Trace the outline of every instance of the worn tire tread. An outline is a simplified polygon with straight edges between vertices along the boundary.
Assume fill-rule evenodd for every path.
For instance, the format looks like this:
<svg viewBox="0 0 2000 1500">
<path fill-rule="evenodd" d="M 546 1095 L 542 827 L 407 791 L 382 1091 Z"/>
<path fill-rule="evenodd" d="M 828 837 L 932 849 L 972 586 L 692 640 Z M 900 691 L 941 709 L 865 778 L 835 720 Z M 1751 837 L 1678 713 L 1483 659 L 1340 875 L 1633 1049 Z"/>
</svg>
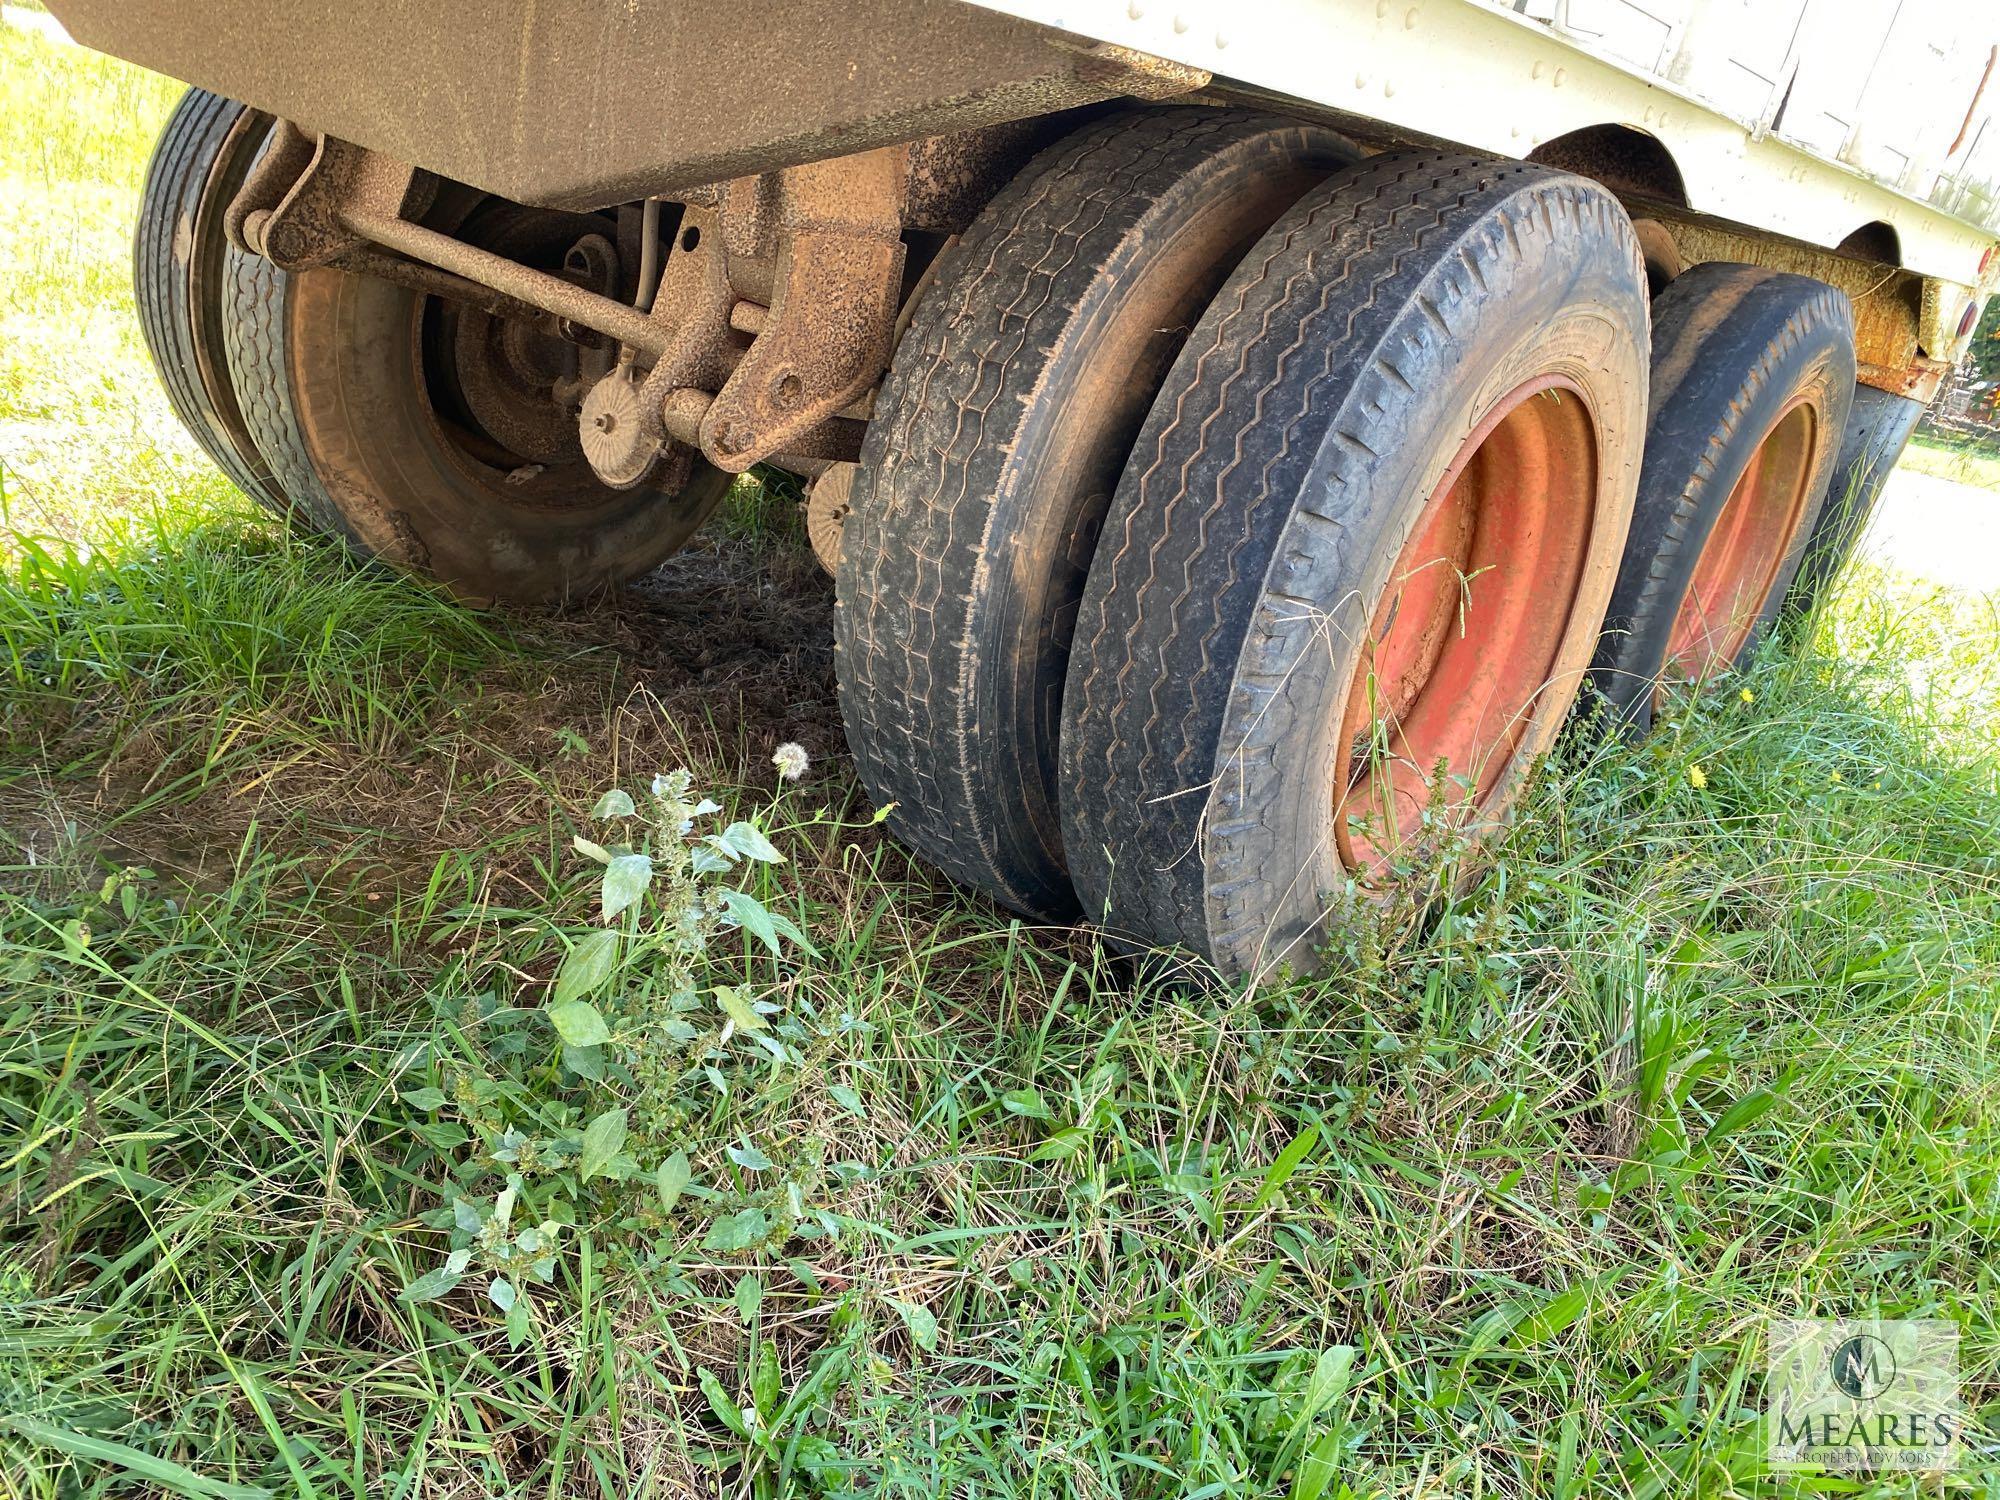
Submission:
<svg viewBox="0 0 2000 1500">
<path fill-rule="evenodd" d="M 941 262 L 936 283 L 915 314 L 877 404 L 845 533 L 836 607 L 836 646 L 841 702 L 850 748 L 876 801 L 896 806 L 890 826 L 950 874 L 1034 916 L 1063 917 L 1075 911 L 1061 872 L 1032 870 L 996 831 L 992 767 L 994 736 L 1009 730 L 981 720 L 979 683 L 993 649 L 975 596 L 981 568 L 992 566 L 991 497 L 1027 424 L 1046 418 L 1043 387 L 1052 359 L 1108 256 L 1136 234 L 1150 207 L 1221 146 L 1294 123 L 1246 112 L 1183 108 L 1128 113 L 1099 121 L 1049 148 L 1000 193 Z"/>
<path fill-rule="evenodd" d="M 1299 496 L 1313 453 L 1329 442 L 1369 456 L 1398 437 L 1398 411 L 1358 392 L 1415 388 L 1427 375 L 1393 341 L 1419 322 L 1433 341 L 1450 337 L 1448 313 L 1422 293 L 1426 275 L 1450 262 L 1470 295 L 1484 295 L 1492 256 L 1520 255 L 1523 238 L 1589 222 L 1641 286 L 1636 239 L 1616 204 L 1594 186 L 1538 166 L 1398 151 L 1348 171 L 1280 221 L 1225 288 L 1185 351 L 1134 452 L 1091 572 L 1065 701 L 1062 780 L 1069 857 L 1090 914 L 1149 942 L 1187 947 L 1229 969 L 1247 971 L 1297 872 L 1262 867 L 1244 833 L 1268 825 L 1271 807 L 1234 793 L 1221 768 L 1274 762 L 1309 714 L 1279 642 L 1258 637 L 1252 625 L 1261 607 L 1314 609 L 1315 582 L 1354 576 L 1376 539 L 1336 495 L 1319 504 Z M 1513 200 L 1518 216 L 1499 211 L 1469 230 L 1480 206 Z"/>
<path fill-rule="evenodd" d="M 196 310 L 186 268 L 176 256 L 175 245 L 183 222 L 193 223 L 224 142 L 246 107 L 202 89 L 190 89 L 175 106 L 149 160 L 134 236 L 133 285 L 142 334 L 158 376 L 177 417 L 232 485 L 269 508 L 283 510 L 283 494 L 258 451 L 242 452 L 229 435 L 202 380 L 196 345 Z"/>
</svg>

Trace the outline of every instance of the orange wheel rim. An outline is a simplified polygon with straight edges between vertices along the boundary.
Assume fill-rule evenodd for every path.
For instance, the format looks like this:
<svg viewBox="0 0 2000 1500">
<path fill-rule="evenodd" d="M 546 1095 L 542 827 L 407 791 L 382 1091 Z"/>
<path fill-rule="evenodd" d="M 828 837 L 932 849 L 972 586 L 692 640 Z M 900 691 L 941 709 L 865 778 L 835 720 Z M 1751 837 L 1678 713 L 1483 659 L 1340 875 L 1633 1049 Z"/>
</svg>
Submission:
<svg viewBox="0 0 2000 1500">
<path fill-rule="evenodd" d="M 1818 448 L 1819 420 L 1816 410 L 1801 399 L 1785 408 L 1757 448 L 1730 494 L 1698 556 L 1689 587 L 1678 606 L 1669 636 L 1663 680 L 1702 681 L 1735 661 L 1756 627 L 1804 516 Z"/>
<path fill-rule="evenodd" d="M 1595 420 L 1577 385 L 1549 375 L 1519 386 L 1495 404 L 1464 441 L 1420 514 L 1379 598 L 1341 717 L 1333 793 L 1339 853 L 1348 870 L 1364 875 L 1443 832 L 1432 810 L 1454 825 L 1494 810 L 1516 751 L 1534 721 L 1563 645 L 1583 577 L 1599 485 Z"/>
</svg>

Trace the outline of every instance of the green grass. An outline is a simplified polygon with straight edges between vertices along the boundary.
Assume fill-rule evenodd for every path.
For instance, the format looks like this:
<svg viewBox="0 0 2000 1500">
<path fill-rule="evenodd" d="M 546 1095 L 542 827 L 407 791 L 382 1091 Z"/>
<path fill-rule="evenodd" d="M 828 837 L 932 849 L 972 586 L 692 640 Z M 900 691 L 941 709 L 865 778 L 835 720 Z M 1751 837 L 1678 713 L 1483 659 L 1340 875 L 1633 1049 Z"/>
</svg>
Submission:
<svg viewBox="0 0 2000 1500">
<path fill-rule="evenodd" d="M 133 331 L 122 241 L 149 137 L 172 91 L 125 68 L 0 32 L 7 199 L 0 445 L 13 517 L 0 588 L 0 1495 L 456 1495 L 1469 1496 L 1912 1494 L 1908 1482 L 1775 1481 L 1760 1468 L 1761 1321 L 1773 1313 L 1956 1317 L 1970 1402 L 1993 1421 L 2000 1363 L 2000 761 L 2000 622 L 1993 605 L 1873 573 L 1853 578 L 1807 642 L 1674 713 L 1644 746 L 1565 751 L 1487 878 L 1459 899 L 1356 933 L 1331 979 L 1244 996 L 1108 961 L 1076 934 L 1026 932 L 927 875 L 881 837 L 839 751 L 825 664 L 824 599 L 784 506 L 752 492 L 651 598 L 575 619 L 477 614 L 280 531 L 227 491 L 172 428 Z M 597 999 L 640 1045 L 596 1082 L 566 1064 L 541 1011 L 567 947 L 590 929 L 596 872 L 570 838 L 609 839 L 595 797 L 678 765 L 791 856 L 753 887 L 818 950 L 719 941 L 679 1010 L 666 972 L 639 959 Z M 504 1127 L 554 1147 L 523 1173 L 521 1203 L 558 1221 L 558 1257 L 515 1338 L 477 1275 L 431 1301 L 401 1297 L 454 1243 L 452 1197 L 488 1213 L 504 1170 L 481 1153 Z M 630 1163 L 585 1178 L 568 1144 L 620 1107 Z M 717 1039 L 716 983 L 770 1005 L 764 1036 Z M 815 752 L 805 781 L 777 784 L 768 757 L 780 738 Z M 691 1180 L 667 1206 L 651 1174 L 680 1151 Z M 2000 1494 L 1990 1451 L 1969 1492 Z"/>
<path fill-rule="evenodd" d="M 1947 441 L 1919 435 L 1905 452 L 1901 465 L 1914 471 L 1984 488 L 2000 489 L 2000 451 L 1993 444 L 1959 440 Z"/>
</svg>

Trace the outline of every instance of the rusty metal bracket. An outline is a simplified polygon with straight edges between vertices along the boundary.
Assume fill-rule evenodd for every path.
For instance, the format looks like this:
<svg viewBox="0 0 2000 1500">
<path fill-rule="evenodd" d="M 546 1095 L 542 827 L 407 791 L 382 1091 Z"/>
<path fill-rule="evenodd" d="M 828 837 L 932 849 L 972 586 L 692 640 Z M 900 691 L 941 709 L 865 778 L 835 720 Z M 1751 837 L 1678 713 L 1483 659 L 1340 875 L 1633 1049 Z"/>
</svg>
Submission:
<svg viewBox="0 0 2000 1500">
<path fill-rule="evenodd" d="M 729 312 L 734 296 L 727 273 L 718 215 L 713 209 L 689 206 L 683 212 L 673 252 L 668 255 L 646 320 L 658 331 L 655 365 L 640 381 L 625 364 L 600 380 L 585 400 L 580 419 L 586 456 L 604 482 L 621 487 L 657 479 L 660 464 L 683 460 L 697 443 L 698 414 L 675 430 L 673 397 L 698 395 L 705 410 L 708 390 L 724 383 L 737 353 L 729 334 Z"/>
<path fill-rule="evenodd" d="M 315 155 L 316 141 L 288 120 L 276 120 L 261 156 L 256 159 L 224 214 L 224 235 L 237 249 L 259 254 L 246 238 L 244 224 L 251 214 L 273 210 L 308 168 Z"/>
<path fill-rule="evenodd" d="M 753 341 L 701 418 L 698 437 L 704 454 L 721 469 L 739 472 L 798 443 L 866 392 L 887 368 L 898 307 L 904 255 L 901 232 L 908 173 L 906 147 L 892 147 L 785 170 L 768 179 L 733 182 L 723 197 L 724 239 L 732 254 L 754 266 L 768 245 L 775 256 L 767 315 Z"/>
<path fill-rule="evenodd" d="M 1947 307 L 1939 296 L 1944 285 L 1917 273 L 1695 217 L 1670 206 L 1627 199 L 1628 208 L 1666 236 L 1674 253 L 1686 266 L 1713 260 L 1743 261 L 1804 274 L 1838 287 L 1853 305 L 1858 378 L 1862 384 L 1927 401 L 1934 394 L 1948 364 L 1931 357 L 1931 350 L 1950 346 L 1948 318 L 1955 318 L 1964 301 L 1961 294 Z"/>
<path fill-rule="evenodd" d="M 820 463 L 854 458 L 863 426 L 858 405 L 887 369 L 901 303 L 911 173 L 911 148 L 894 146 L 723 183 L 689 195 L 650 306 L 642 310 L 608 294 L 601 277 L 552 276 L 419 223 L 437 180 L 393 159 L 326 135 L 312 138 L 281 122 L 266 154 L 229 211 L 245 246 L 291 272 L 336 265 L 504 311 L 535 309 L 568 330 L 591 330 L 613 341 L 596 373 L 585 370 L 558 399 L 584 402 L 585 450 L 607 483 L 644 483 L 679 442 L 699 449 L 714 465 L 737 473 L 778 454 Z"/>
<path fill-rule="evenodd" d="M 246 244 L 286 270 L 297 271 L 324 265 L 373 238 L 360 225 L 374 219 L 396 220 L 424 209 L 435 190 L 435 180 L 410 165 L 323 134 L 314 141 L 311 156 L 275 205 L 268 209 L 247 206 L 238 228 Z M 243 205 L 248 194 L 248 185 L 237 201 Z"/>
</svg>

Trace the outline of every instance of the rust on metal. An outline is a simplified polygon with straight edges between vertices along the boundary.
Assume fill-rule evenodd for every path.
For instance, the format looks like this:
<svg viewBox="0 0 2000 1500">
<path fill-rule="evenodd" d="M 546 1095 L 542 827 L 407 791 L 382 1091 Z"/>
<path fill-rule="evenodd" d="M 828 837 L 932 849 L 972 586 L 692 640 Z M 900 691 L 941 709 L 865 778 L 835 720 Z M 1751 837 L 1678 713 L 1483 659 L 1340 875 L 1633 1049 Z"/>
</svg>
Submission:
<svg viewBox="0 0 2000 1500">
<path fill-rule="evenodd" d="M 1666 232 L 1685 266 L 1710 261 L 1747 262 L 1807 275 L 1837 287 L 1847 295 L 1853 307 L 1858 378 L 1864 384 L 1926 401 L 1934 392 L 1946 366 L 1931 358 L 1931 351 L 1950 348 L 1965 299 L 1963 292 L 1930 278 L 1897 267 L 1694 218 L 1657 204 L 1629 205 Z"/>
<path fill-rule="evenodd" d="M 255 161 L 224 213 L 225 235 L 237 248 L 257 254 L 244 234 L 245 221 L 252 213 L 272 211 L 303 174 L 315 157 L 318 142 L 290 121 L 279 119 L 272 125 L 263 155 Z"/>
<path fill-rule="evenodd" d="M 435 190 L 436 180 L 406 164 L 325 135 L 317 138 L 304 168 L 269 209 L 247 205 L 238 229 L 247 245 L 287 270 L 303 270 L 326 264 L 371 236 L 354 226 L 362 219 L 395 219 L 407 213 L 420 213 Z M 273 184 L 260 178 L 257 187 L 265 191 Z M 249 196 L 247 186 L 237 202 Z"/>
<path fill-rule="evenodd" d="M 1786 406 L 1751 456 L 1698 555 L 1689 587 L 1678 605 L 1667 648 L 1667 674 L 1686 682 L 1700 681 L 1736 660 L 1754 629 L 1804 517 L 1825 434 L 1821 431 L 1818 411 L 1804 399 Z"/>
<path fill-rule="evenodd" d="M 581 450 L 608 485 L 643 483 L 672 444 L 699 449 L 711 464 L 736 473 L 777 456 L 814 470 L 856 458 L 873 389 L 886 369 L 899 324 L 928 279 L 905 292 L 906 233 L 920 220 L 922 248 L 930 253 L 979 208 L 1051 126 L 983 128 L 909 146 L 896 145 L 707 185 L 687 193 L 677 221 L 658 243 L 659 279 L 646 307 L 632 305 L 618 249 L 607 233 L 587 233 L 571 245 L 561 274 L 547 271 L 419 219 L 442 188 L 431 174 L 349 142 L 280 124 L 267 156 L 229 208 L 248 247 L 295 272 L 328 265 L 409 285 L 485 314 L 485 326 L 459 334 L 476 374 L 463 396 L 482 426 L 505 429 L 517 450 L 534 456 Z M 577 347 L 564 369 L 543 343 L 553 338 Z M 1098 73 L 1130 61 L 1099 56 Z M 547 410 L 527 414 L 522 401 L 539 401 Z"/>
<path fill-rule="evenodd" d="M 722 469 L 740 472 L 797 442 L 867 390 L 886 369 L 899 301 L 904 252 L 901 235 L 907 180 L 907 152 L 894 147 L 785 170 L 772 190 L 730 191 L 723 207 L 725 245 L 754 264 L 768 255 L 772 262 L 767 319 L 701 421 L 700 447 Z M 740 202 L 754 215 L 748 224 L 729 224 Z"/>
<path fill-rule="evenodd" d="M 1211 71 L 1178 63 L 1114 43 L 1100 42 L 1083 49 L 1077 76 L 1110 92 L 1129 97 L 1152 100 L 1169 98 L 1205 89 L 1214 79 Z"/>
<path fill-rule="evenodd" d="M 335 268 L 396 283 L 410 289 L 467 305 L 492 317 L 548 322 L 552 315 L 529 303 L 510 297 L 483 284 L 449 273 L 429 264 L 393 255 L 366 246 L 347 250 L 327 263 Z"/>
<path fill-rule="evenodd" d="M 495 290 L 648 353 L 661 354 L 668 342 L 667 331 L 650 318 L 627 304 L 580 287 L 563 277 L 534 269 L 401 218 L 356 208 L 343 211 L 340 222 L 361 237 Z"/>
<path fill-rule="evenodd" d="M 839 572 L 844 527 L 851 508 L 853 489 L 860 467 L 852 462 L 831 465 L 812 482 L 806 494 L 806 525 L 809 540 L 819 564 L 830 574 Z"/>
<path fill-rule="evenodd" d="M 1333 788 L 1338 848 L 1346 868 L 1364 877 L 1444 834 L 1433 813 L 1450 823 L 1489 815 L 1555 669 L 1589 550 L 1598 482 L 1595 423 L 1578 387 L 1560 376 L 1530 380 L 1500 399 L 1473 429 L 1431 493 L 1376 602 L 1367 640 L 1338 728 Z"/>
<path fill-rule="evenodd" d="M 923 138 L 909 144 L 905 224 L 910 229 L 956 234 L 969 225 L 975 215 L 1039 150 L 1075 123 L 1071 115 L 1058 115 Z"/>
</svg>

